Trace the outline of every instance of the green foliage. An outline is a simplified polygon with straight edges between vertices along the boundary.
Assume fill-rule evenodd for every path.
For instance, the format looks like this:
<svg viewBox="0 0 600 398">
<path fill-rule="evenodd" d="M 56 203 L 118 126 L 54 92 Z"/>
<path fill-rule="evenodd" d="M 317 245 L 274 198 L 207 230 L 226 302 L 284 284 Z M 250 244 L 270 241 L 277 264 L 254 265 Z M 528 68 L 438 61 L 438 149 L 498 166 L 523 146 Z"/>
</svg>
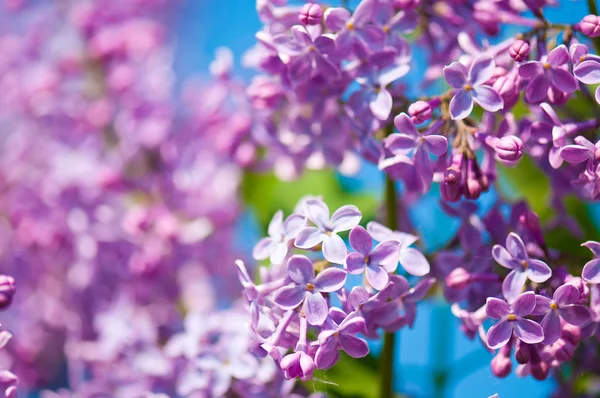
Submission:
<svg viewBox="0 0 600 398">
<path fill-rule="evenodd" d="M 334 171 L 325 170 L 323 171 L 306 171 L 297 181 L 285 182 L 278 180 L 276 176 L 271 173 L 253 173 L 247 172 L 244 176 L 242 184 L 242 196 L 246 204 L 254 210 L 262 228 L 265 230 L 274 213 L 280 209 L 284 211 L 285 216 L 290 215 L 300 198 L 309 195 L 321 195 L 333 213 L 338 207 L 349 204 L 356 205 L 363 213 L 364 219 L 369 219 L 374 217 L 377 208 L 378 200 L 374 195 L 351 193 L 344 191 Z"/>
<path fill-rule="evenodd" d="M 379 381 L 378 364 L 376 359 L 370 356 L 358 360 L 350 357 L 341 351 L 340 359 L 332 369 L 321 371 L 315 371 L 314 378 L 310 381 L 303 384 L 310 392 L 326 392 L 330 398 L 379 398 Z"/>
</svg>

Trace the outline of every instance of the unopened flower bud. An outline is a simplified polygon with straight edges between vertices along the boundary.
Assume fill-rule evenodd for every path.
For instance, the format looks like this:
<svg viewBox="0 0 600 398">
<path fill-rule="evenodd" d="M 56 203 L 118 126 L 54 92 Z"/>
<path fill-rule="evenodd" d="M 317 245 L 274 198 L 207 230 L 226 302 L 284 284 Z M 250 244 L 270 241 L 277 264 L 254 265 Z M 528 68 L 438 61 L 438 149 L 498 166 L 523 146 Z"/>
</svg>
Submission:
<svg viewBox="0 0 600 398">
<path fill-rule="evenodd" d="M 16 288 L 14 279 L 10 276 L 4 275 L 0 275 L 0 309 L 6 308 L 11 304 Z"/>
<path fill-rule="evenodd" d="M 526 60 L 529 55 L 531 50 L 529 43 L 523 40 L 517 39 L 513 43 L 509 49 L 509 54 L 515 61 L 520 62 Z"/>
<path fill-rule="evenodd" d="M 491 369 L 493 373 L 496 377 L 502 378 L 506 377 L 510 374 L 512 367 L 512 363 L 510 357 L 500 352 L 491 360 Z"/>
<path fill-rule="evenodd" d="M 499 160 L 504 164 L 508 166 L 515 166 L 522 157 L 523 155 L 522 148 L 523 150 L 523 143 L 521 139 L 515 136 L 506 136 L 498 140 L 495 146 L 496 153 Z"/>
<path fill-rule="evenodd" d="M 595 38 L 600 36 L 600 18 L 596 15 L 591 14 L 584 17 L 582 21 L 580 22 L 579 27 L 580 31 L 585 35 L 591 38 Z"/>
<path fill-rule="evenodd" d="M 549 364 L 543 361 L 539 361 L 541 362 L 533 363 L 531 365 L 531 373 L 535 379 L 540 380 L 544 380 L 547 378 L 549 371 Z"/>
<path fill-rule="evenodd" d="M 555 356 L 558 360 L 563 362 L 568 361 L 572 358 L 575 352 L 575 346 L 569 340 L 559 339 L 555 344 L 553 348 L 555 348 Z"/>
<path fill-rule="evenodd" d="M 520 342 L 517 344 L 517 348 L 515 354 L 516 359 L 519 364 L 525 364 L 529 362 L 531 357 L 530 352 L 529 346 Z"/>
<path fill-rule="evenodd" d="M 418 124 L 418 123 L 422 123 L 430 119 L 432 115 L 432 110 L 431 106 L 428 102 L 422 101 L 417 101 L 409 106 L 408 111 L 409 115 L 412 117 L 414 122 Z"/>
<path fill-rule="evenodd" d="M 323 13 L 321 8 L 318 4 L 310 3 L 306 3 L 301 9 L 299 15 L 299 20 L 301 24 L 306 25 L 315 25 L 320 24 Z"/>
<path fill-rule="evenodd" d="M 502 96 L 504 103 L 504 109 L 510 109 L 515 105 L 519 98 L 519 92 L 514 80 L 512 77 L 505 75 L 497 78 L 493 84 L 493 88 Z"/>
<path fill-rule="evenodd" d="M 466 288 L 471 277 L 471 275 L 468 271 L 463 268 L 456 268 L 447 276 L 445 280 L 447 285 L 452 288 L 457 289 L 462 289 Z"/>
</svg>

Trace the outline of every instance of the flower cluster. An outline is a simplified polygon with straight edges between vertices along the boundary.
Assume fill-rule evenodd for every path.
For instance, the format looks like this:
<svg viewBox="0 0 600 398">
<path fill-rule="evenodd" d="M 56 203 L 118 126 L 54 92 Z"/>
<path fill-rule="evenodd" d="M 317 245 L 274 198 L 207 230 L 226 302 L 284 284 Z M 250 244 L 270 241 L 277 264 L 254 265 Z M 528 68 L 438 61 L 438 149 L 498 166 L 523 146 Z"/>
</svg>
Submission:
<svg viewBox="0 0 600 398">
<path fill-rule="evenodd" d="M 260 283 L 254 283 L 242 261 L 238 261 L 239 277 L 251 309 L 250 327 L 254 338 L 276 362 L 287 379 L 310 380 L 315 369 L 328 369 L 336 364 L 341 350 L 354 358 L 362 358 L 370 352 L 367 341 L 360 336 L 376 338 L 379 330 L 394 332 L 407 325 L 412 326 L 415 319 L 417 302 L 423 299 L 434 282 L 434 278 L 423 278 L 412 287 L 407 278 L 396 273 L 399 264 L 409 278 L 426 276 L 430 270 L 429 262 L 420 251 L 410 246 L 418 240 L 416 236 L 390 229 L 372 220 L 365 228 L 359 225 L 362 215 L 354 205 L 343 206 L 331 214 L 326 204 L 318 198 L 305 198 L 296 208 L 296 212 L 284 220 L 282 212 L 277 212 L 269 225 L 269 236 L 256 245 L 253 256 L 257 259 L 270 258 L 270 267 L 260 267 Z M 349 231 L 350 253 L 340 234 Z M 363 275 L 357 279 L 351 275 Z"/>
</svg>

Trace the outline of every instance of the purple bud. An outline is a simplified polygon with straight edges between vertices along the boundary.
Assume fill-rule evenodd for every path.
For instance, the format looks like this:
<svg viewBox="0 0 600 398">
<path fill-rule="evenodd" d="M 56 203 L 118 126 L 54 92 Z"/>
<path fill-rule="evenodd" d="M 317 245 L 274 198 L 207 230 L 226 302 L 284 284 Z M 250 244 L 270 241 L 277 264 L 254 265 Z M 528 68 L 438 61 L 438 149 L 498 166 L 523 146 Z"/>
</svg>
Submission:
<svg viewBox="0 0 600 398">
<path fill-rule="evenodd" d="M 600 36 L 600 17 L 595 15 L 591 14 L 586 16 L 585 16 L 579 25 L 579 28 L 582 33 L 587 36 L 593 38 Z"/>
<path fill-rule="evenodd" d="M 473 16 L 476 21 L 481 26 L 485 33 L 491 36 L 496 36 L 499 32 L 500 26 L 500 22 L 499 11 L 496 5 L 490 2 L 476 2 L 474 5 L 474 9 Z"/>
<path fill-rule="evenodd" d="M 501 351 L 491 360 L 491 369 L 493 373 L 496 377 L 502 378 L 506 377 L 510 374 L 512 367 L 512 363 L 510 357 L 506 355 Z"/>
<path fill-rule="evenodd" d="M 581 329 L 577 326 L 566 323 L 562 324 L 561 339 L 567 340 L 576 346 L 581 340 Z"/>
<path fill-rule="evenodd" d="M 524 344 L 519 341 L 516 350 L 515 355 L 517 362 L 521 364 L 525 364 L 529 362 L 531 357 L 529 347 L 527 344 Z"/>
<path fill-rule="evenodd" d="M 449 201 L 454 202 L 459 200 L 461 196 L 462 192 L 462 188 L 461 181 L 462 177 L 460 171 L 453 168 L 448 168 L 444 174 L 444 182 L 441 186 L 441 192 L 443 199 Z"/>
<path fill-rule="evenodd" d="M 478 165 L 476 159 L 468 159 L 467 163 L 468 167 L 467 181 L 463 188 L 463 193 L 466 198 L 474 200 L 478 198 L 484 190 L 481 179 L 482 175 Z"/>
<path fill-rule="evenodd" d="M 432 117 L 432 109 L 431 105 L 427 102 L 423 101 L 417 101 L 409 106 L 408 111 L 409 115 L 412 117 L 414 122 L 418 124 L 418 123 L 422 123 L 428 120 Z"/>
<path fill-rule="evenodd" d="M 299 15 L 299 20 L 301 24 L 306 25 L 315 25 L 320 24 L 323 12 L 319 5 L 312 3 L 306 3 L 301 9 Z"/>
<path fill-rule="evenodd" d="M 394 0 L 393 4 L 396 10 L 411 10 L 417 8 L 421 2 L 421 0 Z"/>
<path fill-rule="evenodd" d="M 549 371 L 549 366 L 546 362 L 542 361 L 539 362 L 531 364 L 531 373 L 535 379 L 540 380 L 544 380 L 547 378 Z"/>
<path fill-rule="evenodd" d="M 573 358 L 576 346 L 571 343 L 569 340 L 560 339 L 554 344 L 555 352 L 555 356 L 558 360 L 563 361 L 567 361 Z"/>
<path fill-rule="evenodd" d="M 445 281 L 448 286 L 455 289 L 462 289 L 466 288 L 471 277 L 471 275 L 468 271 L 463 268 L 456 268 L 446 277 Z"/>
<path fill-rule="evenodd" d="M 509 49 L 509 54 L 515 61 L 520 62 L 526 60 L 531 51 L 529 43 L 523 40 L 517 39 L 513 43 Z"/>
<path fill-rule="evenodd" d="M 536 213 L 528 210 L 519 217 L 519 221 L 531 234 L 534 238 L 537 244 L 541 246 L 545 245 L 543 234 L 539 217 Z"/>
<path fill-rule="evenodd" d="M 515 105 L 518 100 L 519 96 L 519 92 L 516 84 L 515 83 L 514 79 L 508 76 L 504 75 L 497 78 L 493 84 L 493 88 L 501 95 L 504 101 L 504 109 L 508 109 Z"/>
<path fill-rule="evenodd" d="M 515 136 L 506 136 L 498 140 L 495 146 L 496 153 L 498 158 L 500 162 L 508 166 L 515 166 L 522 157 L 523 155 L 522 148 L 523 150 L 523 143 L 521 139 Z"/>
<path fill-rule="evenodd" d="M 4 275 L 0 275 L 0 309 L 6 308 L 11 304 L 16 288 L 14 280 L 11 276 Z"/>
</svg>

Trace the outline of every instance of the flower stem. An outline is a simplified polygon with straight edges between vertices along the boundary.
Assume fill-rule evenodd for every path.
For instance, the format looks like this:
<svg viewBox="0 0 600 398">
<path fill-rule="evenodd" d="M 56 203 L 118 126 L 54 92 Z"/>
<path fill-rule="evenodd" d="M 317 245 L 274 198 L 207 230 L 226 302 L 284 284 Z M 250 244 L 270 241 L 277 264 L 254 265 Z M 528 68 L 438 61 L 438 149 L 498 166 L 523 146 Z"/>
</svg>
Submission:
<svg viewBox="0 0 600 398">
<path fill-rule="evenodd" d="M 588 6 L 590 13 L 594 15 L 598 15 L 598 10 L 596 2 L 596 0 L 587 0 Z M 600 37 L 597 37 L 592 40 L 597 54 L 600 54 Z"/>
<path fill-rule="evenodd" d="M 384 341 L 381 359 L 381 384 L 380 397 L 385 398 L 393 398 L 394 394 L 393 388 L 395 349 L 395 333 L 386 333 L 384 335 Z M 385 193 L 385 198 L 387 225 L 391 230 L 396 230 L 398 221 L 397 202 L 397 197 L 396 188 L 393 180 L 386 176 Z"/>
</svg>

